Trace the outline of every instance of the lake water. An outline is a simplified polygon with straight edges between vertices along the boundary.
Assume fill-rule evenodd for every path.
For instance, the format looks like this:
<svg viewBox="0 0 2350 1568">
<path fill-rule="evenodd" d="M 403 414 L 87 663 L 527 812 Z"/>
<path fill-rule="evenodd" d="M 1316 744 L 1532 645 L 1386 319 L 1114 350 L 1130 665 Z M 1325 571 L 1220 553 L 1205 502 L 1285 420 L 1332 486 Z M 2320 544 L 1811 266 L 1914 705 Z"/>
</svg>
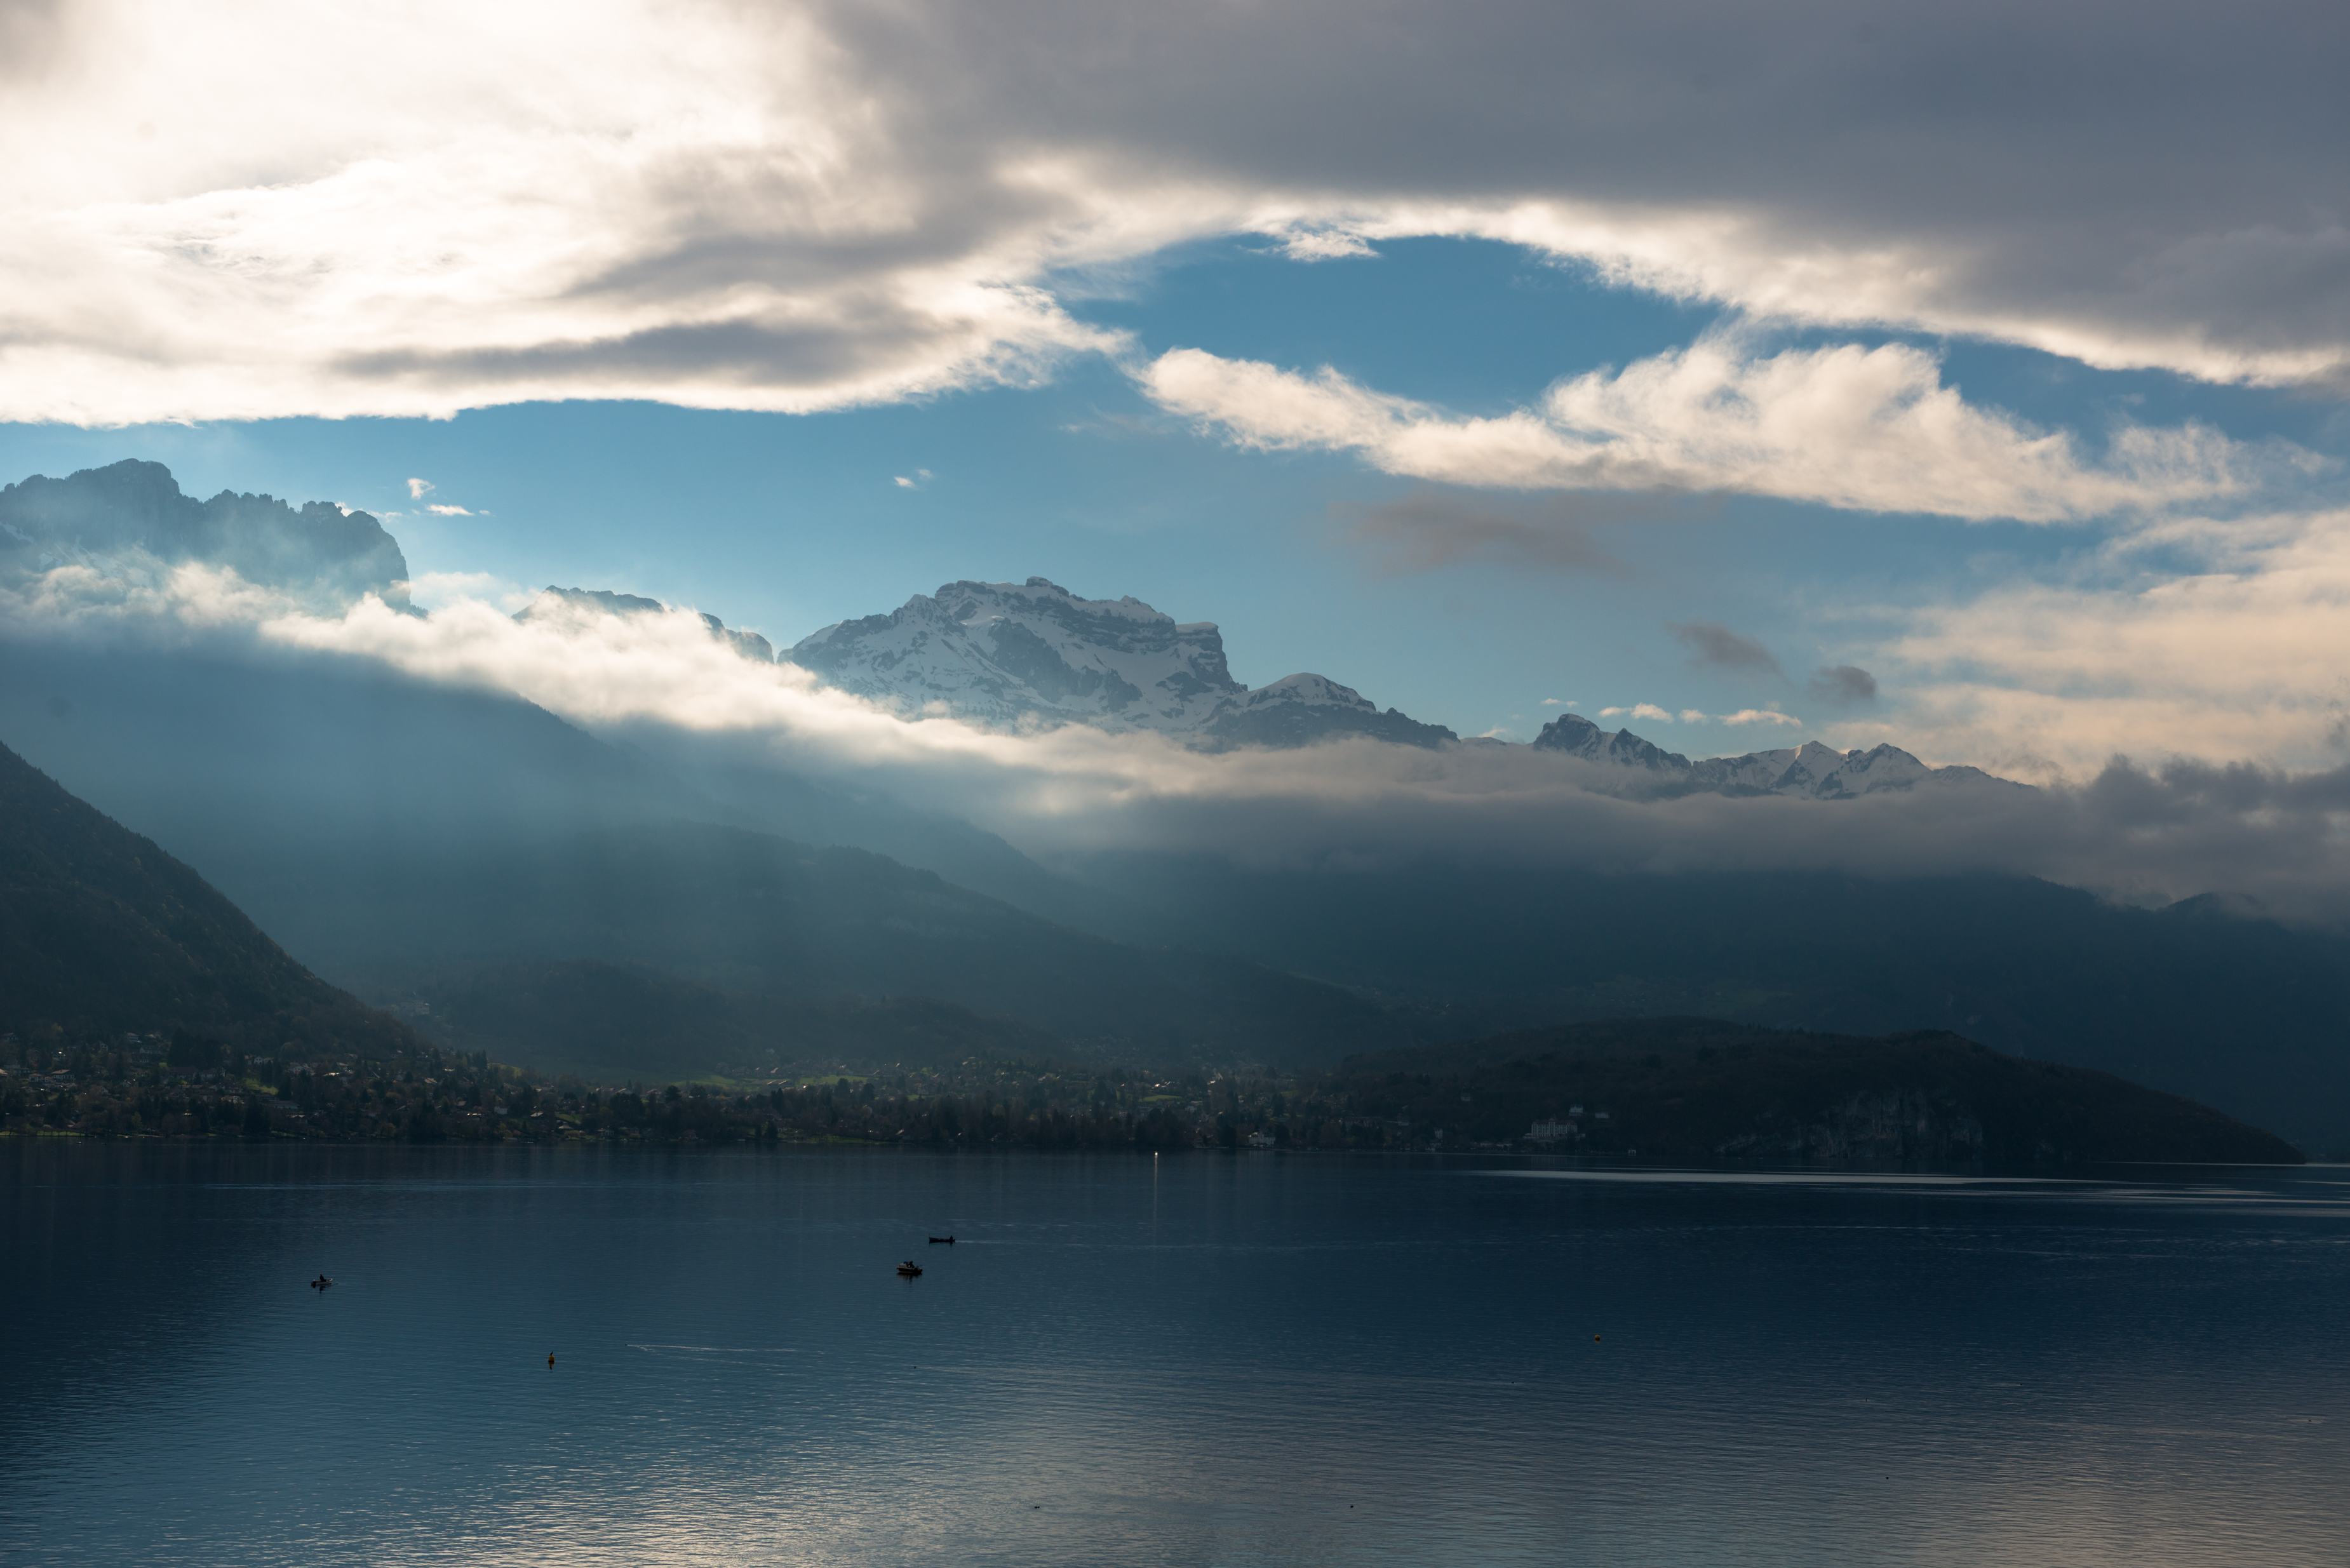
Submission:
<svg viewBox="0 0 2350 1568">
<path fill-rule="evenodd" d="M 2340 1564 L 2350 1560 L 2350 1170 L 2165 1173 L 2065 1183 L 1582 1169 L 1413 1158 L 944 1156 L 884 1151 L 432 1150 L 42 1143 L 0 1147 L 0 1560 L 11 1563 L 1055 1564 Z"/>
</svg>

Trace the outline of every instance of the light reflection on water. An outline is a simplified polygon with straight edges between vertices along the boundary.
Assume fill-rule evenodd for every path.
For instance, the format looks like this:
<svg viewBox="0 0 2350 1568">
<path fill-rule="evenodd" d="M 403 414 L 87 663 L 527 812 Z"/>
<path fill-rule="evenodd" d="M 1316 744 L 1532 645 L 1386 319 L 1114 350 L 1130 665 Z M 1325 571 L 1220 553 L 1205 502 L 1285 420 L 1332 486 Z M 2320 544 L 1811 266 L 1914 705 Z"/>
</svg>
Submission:
<svg viewBox="0 0 2350 1568">
<path fill-rule="evenodd" d="M 1570 1169 L 1424 1159 L 938 1158 L 898 1153 L 264 1149 L 46 1144 L 0 1147 L 0 1243 L 8 1302 L 0 1382 L 0 1562 L 179 1563 L 2338 1563 L 2350 1558 L 2342 1510 L 2350 1199 L 2342 1171 L 2148 1171 L 2063 1182 L 1783 1173 Z"/>
</svg>

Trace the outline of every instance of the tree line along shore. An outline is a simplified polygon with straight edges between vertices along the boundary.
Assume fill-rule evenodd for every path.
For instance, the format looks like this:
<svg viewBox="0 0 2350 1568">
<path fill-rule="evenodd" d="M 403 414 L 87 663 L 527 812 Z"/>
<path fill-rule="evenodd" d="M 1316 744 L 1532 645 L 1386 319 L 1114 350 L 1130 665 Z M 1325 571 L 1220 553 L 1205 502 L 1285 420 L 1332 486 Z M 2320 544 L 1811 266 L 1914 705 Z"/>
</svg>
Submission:
<svg viewBox="0 0 2350 1568">
<path fill-rule="evenodd" d="M 0 1131 L 9 1135 L 441 1144 L 615 1142 L 771 1145 L 823 1142 L 962 1148 L 1508 1151 L 1680 1158 L 1860 1158 L 1978 1165 L 2147 1160 L 2297 1164 L 2301 1150 L 2209 1107 L 2097 1072 L 2005 1055 L 1945 1033 L 1863 1038 L 1761 1030 L 1705 1020 L 1665 1019 L 1569 1026 L 1423 1050 L 1356 1056 L 1326 1074 L 1243 1069 L 1162 1073 L 1130 1066 L 984 1057 L 917 1066 L 803 1065 L 751 1081 L 716 1076 L 682 1084 L 610 1083 L 536 1072 L 432 1046 L 391 1054 L 256 1055 L 185 1031 L 67 1044 L 0 1038 Z"/>
</svg>

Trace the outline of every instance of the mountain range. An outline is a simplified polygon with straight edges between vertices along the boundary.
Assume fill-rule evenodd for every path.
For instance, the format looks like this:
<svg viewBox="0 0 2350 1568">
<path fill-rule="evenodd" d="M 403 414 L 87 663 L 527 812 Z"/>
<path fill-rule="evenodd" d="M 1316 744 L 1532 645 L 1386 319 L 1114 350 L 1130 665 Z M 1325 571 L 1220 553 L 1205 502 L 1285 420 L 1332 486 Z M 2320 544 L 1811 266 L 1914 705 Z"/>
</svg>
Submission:
<svg viewBox="0 0 2350 1568">
<path fill-rule="evenodd" d="M 1084 599 L 1041 576 L 1019 584 L 955 581 L 889 612 L 823 627 L 778 656 L 767 639 L 700 612 L 712 635 L 750 660 L 794 662 L 828 683 L 915 718 L 940 711 L 994 728 L 1069 723 L 1161 732 L 1204 749 L 1291 748 L 1352 735 L 1428 749 L 1467 743 L 1451 728 L 1417 720 L 1323 675 L 1301 671 L 1252 690 L 1231 677 L 1221 629 L 1212 622 L 1180 623 L 1137 598 Z M 72 563 L 120 576 L 147 577 L 187 561 L 220 566 L 329 612 L 369 592 L 398 608 L 409 607 L 406 562 L 397 542 L 372 514 L 315 500 L 297 509 L 271 496 L 224 492 L 204 502 L 184 495 L 163 464 L 130 460 L 56 479 L 35 475 L 0 491 L 0 571 L 22 576 Z M 1531 747 L 1610 766 L 1635 793 L 1775 794 L 1835 799 L 1932 783 L 1992 783 L 1975 768 L 1931 768 L 1892 745 L 1840 754 L 1818 743 L 1692 762 L 1632 733 L 1567 713 L 1544 727 Z M 564 610 L 626 616 L 666 611 L 661 601 L 619 591 L 549 586 L 516 619 L 536 619 Z"/>
<path fill-rule="evenodd" d="M 837 1040 L 845 1001 L 961 1009 L 967 1041 L 1051 1038 L 1065 1052 L 1325 1066 L 1349 1054 L 1577 1021 L 1678 1013 L 1856 1034 L 1953 1029 L 2001 1050 L 2107 1071 L 2200 1099 L 2320 1148 L 2350 1147 L 2350 940 L 2209 898 L 2144 910 L 2022 877 L 1877 877 L 1811 872 L 1618 874 L 1427 859 L 1326 869 L 1107 848 L 1039 860 L 969 822 L 837 777 L 819 781 L 656 727 L 595 734 L 518 699 L 409 678 L 367 659 L 115 646 L 0 628 L 0 736 L 67 788 L 192 867 L 314 974 L 378 1003 L 448 1005 L 445 1026 L 556 1060 L 576 1014 L 514 1000 L 588 986 L 619 1015 L 704 1020 L 661 1035 L 679 1051 L 737 1049 L 744 1017 L 796 1017 L 806 1038 Z M 993 602 L 1058 628 L 1054 658 L 1097 684 L 1062 691 L 1053 722 L 1107 722 L 1105 702 L 1190 713 L 1193 744 L 1254 743 L 1211 734 L 1248 697 L 1223 670 L 1221 635 L 1127 601 L 1079 601 L 1041 582 L 996 597 L 948 591 L 914 614 L 827 628 L 844 678 L 886 682 L 985 654 L 955 701 L 991 722 L 1014 722 L 1045 693 L 993 656 L 1022 642 L 991 623 Z M 1700 789 L 1842 799 L 1886 788 L 2011 787 L 1968 770 L 1929 770 L 1891 747 L 1849 754 L 1814 745 L 1694 762 L 1579 719 L 1560 719 L 1529 749 L 1650 794 Z M 309 542 L 288 580 L 316 585 L 345 537 L 320 511 L 222 508 L 226 545 L 191 533 L 183 547 L 234 555 L 239 517 Z M 650 613 L 657 600 L 556 588 L 524 614 Z M 766 644 L 707 618 L 705 627 L 747 659 L 770 658 Z M 91 485 L 123 465 L 7 491 L 57 501 L 56 483 Z M 74 537 L 153 539 L 99 517 Z M 1257 713 L 1308 713 L 1313 701 L 1269 697 Z M 882 644 L 904 633 L 908 657 L 889 664 Z M 142 469 L 133 497 L 161 493 Z"/>
<path fill-rule="evenodd" d="M 1888 744 L 1841 753 L 1814 741 L 1798 746 L 1695 761 L 1664 750 L 1624 729 L 1609 733 L 1581 715 L 1565 714 L 1546 724 L 1531 744 L 1537 751 L 1557 753 L 1625 770 L 1652 784 L 1651 794 L 1703 792 L 1734 795 L 1769 794 L 1826 800 L 1847 799 L 1881 792 L 1909 790 L 1920 784 L 2026 788 L 1966 765 L 1930 767 L 1910 753 Z"/>
<path fill-rule="evenodd" d="M 1752 1155 L 2031 1164 L 2053 1160 L 2298 1161 L 2291 1145 L 2204 1106 L 2100 1073 L 2004 1056 L 1946 1031 L 1871 1039 L 1752 1029 L 1705 1018 L 1662 1018 L 1540 1030 L 1436 1047 L 1391 1045 L 1347 1057 L 1334 1075 L 1296 1081 L 1304 1120 L 1331 1132 L 1330 1111 L 1471 1144 L 1533 1137 L 1584 1152 L 1706 1158 Z M 309 974 L 186 866 L 105 817 L 0 747 L 0 1016 L 15 1063 L 19 1033 L 39 1054 L 170 1033 L 182 1067 L 216 1062 L 223 1043 L 266 1061 L 372 1061 L 381 1080 L 426 1060 L 415 1032 Z M 888 1068 L 959 1074 L 993 1061 L 1047 1073 L 1068 1059 L 1061 1040 L 923 995 L 881 999 L 729 992 L 647 962 L 569 961 L 494 964 L 442 982 L 408 1009 L 436 1042 L 466 1057 L 612 1079 Z M 675 970 L 778 946 L 784 969 L 824 972 L 874 961 L 868 910 L 902 925 L 905 888 L 953 896 L 926 874 L 708 831 L 727 869 L 645 909 L 627 946 Z M 1096 946 L 1107 972 L 1041 977 L 1082 1011 L 1089 985 L 1107 981 L 1136 1016 L 1158 1016 L 1172 999 L 1149 994 L 1149 969 Z M 778 932 L 765 903 L 780 885 L 759 863 L 792 858 L 822 887 L 810 912 Z M 532 898 L 500 904 L 481 886 L 432 900 L 442 914 L 496 925 L 534 915 Z M 994 910 L 990 930 L 956 933 L 991 965 L 1035 947 Z M 1109 1041 L 1079 1078 L 1154 1059 L 1147 1033 Z M 615 901 L 584 882 L 561 901 L 595 924 L 612 917 Z M 1254 998 L 1259 1017 L 1280 1012 L 1285 998 L 1277 978 Z M 272 1125 L 256 1100 L 241 1125 Z"/>
<path fill-rule="evenodd" d="M 1423 748 L 1506 743 L 1482 738 L 1465 742 L 1454 731 L 1379 707 L 1325 675 L 1301 671 L 1252 691 L 1231 678 L 1221 630 L 1213 622 L 1181 623 L 1138 599 L 1087 600 L 1040 576 L 1021 585 L 955 581 L 892 612 L 835 624 L 809 635 L 780 656 L 837 687 L 914 718 L 941 711 L 989 727 L 1083 723 L 1114 731 L 1149 730 L 1213 751 L 1241 746 L 1289 748 L 1354 735 Z M 1971 767 L 1932 768 L 1895 746 L 1841 753 L 1819 743 L 1691 762 L 1624 729 L 1610 732 L 1580 715 L 1565 714 L 1545 726 L 1530 746 L 1618 770 L 1619 785 L 1643 794 L 1702 792 L 1841 799 L 1920 784 L 2003 784 Z"/>
</svg>

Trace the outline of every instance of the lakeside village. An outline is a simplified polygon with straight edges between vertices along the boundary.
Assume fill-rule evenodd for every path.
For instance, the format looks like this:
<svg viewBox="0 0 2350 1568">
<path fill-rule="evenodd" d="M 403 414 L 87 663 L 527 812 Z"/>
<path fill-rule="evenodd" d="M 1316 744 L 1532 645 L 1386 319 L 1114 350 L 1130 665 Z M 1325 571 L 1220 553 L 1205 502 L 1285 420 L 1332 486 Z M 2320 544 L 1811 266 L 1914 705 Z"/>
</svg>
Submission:
<svg viewBox="0 0 2350 1568">
<path fill-rule="evenodd" d="M 1475 1103 L 1446 1093 L 1431 1115 L 1434 1082 L 1424 1075 L 1168 1075 L 975 1058 L 944 1069 L 818 1072 L 750 1083 L 724 1079 L 657 1087 L 591 1084 L 571 1075 L 551 1077 L 435 1048 L 386 1061 L 328 1055 L 298 1061 L 241 1054 L 184 1033 L 123 1036 L 70 1047 L 0 1037 L 0 1136 L 436 1143 L 868 1144 L 972 1148 L 1017 1147 L 1059 1149 L 1511 1149 L 1527 1145 L 1606 1147 L 1607 1112 L 1528 1120 L 1523 1109 Z"/>
</svg>

